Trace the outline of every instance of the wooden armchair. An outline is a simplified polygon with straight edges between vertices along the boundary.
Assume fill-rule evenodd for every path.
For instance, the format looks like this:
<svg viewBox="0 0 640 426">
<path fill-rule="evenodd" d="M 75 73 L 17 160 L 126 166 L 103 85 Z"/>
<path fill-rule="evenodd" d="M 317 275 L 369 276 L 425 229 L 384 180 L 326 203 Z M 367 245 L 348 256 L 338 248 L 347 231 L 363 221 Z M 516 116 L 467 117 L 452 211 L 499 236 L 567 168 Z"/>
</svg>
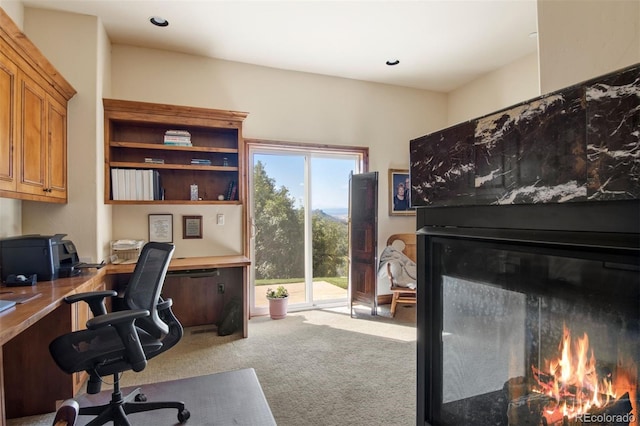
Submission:
<svg viewBox="0 0 640 426">
<path fill-rule="evenodd" d="M 392 293 L 391 312 L 392 317 L 395 316 L 396 308 L 398 303 L 407 304 L 417 304 L 416 289 L 413 289 L 405 287 L 397 286 L 391 271 L 390 263 L 387 263 L 386 267 L 388 276 L 391 284 L 390 289 Z M 416 262 L 416 234 L 392 234 L 387 241 L 387 246 L 393 246 L 401 250 L 407 257 Z M 398 240 L 403 243 L 397 243 Z M 397 246 L 401 246 L 404 245 L 404 248 Z"/>
</svg>

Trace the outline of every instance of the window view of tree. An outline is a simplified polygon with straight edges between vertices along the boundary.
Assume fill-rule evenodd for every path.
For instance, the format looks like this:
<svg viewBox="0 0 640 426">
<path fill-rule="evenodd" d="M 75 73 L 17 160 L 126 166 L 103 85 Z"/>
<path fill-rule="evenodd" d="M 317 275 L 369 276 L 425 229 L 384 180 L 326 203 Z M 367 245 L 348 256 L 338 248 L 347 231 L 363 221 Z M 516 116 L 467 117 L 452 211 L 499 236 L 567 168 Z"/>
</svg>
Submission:
<svg viewBox="0 0 640 426">
<path fill-rule="evenodd" d="M 345 222 L 326 214 L 321 210 L 313 211 L 312 220 L 312 229 L 313 237 L 312 242 L 314 250 L 313 261 L 313 277 L 326 277 L 347 276 L 346 268 L 347 262 L 348 245 L 347 226 Z"/>
<path fill-rule="evenodd" d="M 295 207 L 295 201 L 289 194 L 289 190 L 285 187 L 276 188 L 274 179 L 270 178 L 267 174 L 263 164 L 259 160 L 254 167 L 254 210 L 261 213 L 256 215 L 255 230 L 255 263 L 256 279 L 304 277 L 304 251 L 303 228 L 301 224 L 301 216 Z"/>
<path fill-rule="evenodd" d="M 264 165 L 259 160 L 254 167 L 254 208 L 256 212 L 255 233 L 255 263 L 256 279 L 279 279 L 304 277 L 304 207 L 297 207 L 289 189 L 284 186 L 276 187 L 275 180 L 267 175 Z M 313 277 L 325 277 L 346 276 L 348 242 L 346 221 L 329 215 L 320 210 L 315 210 L 312 215 Z"/>
</svg>

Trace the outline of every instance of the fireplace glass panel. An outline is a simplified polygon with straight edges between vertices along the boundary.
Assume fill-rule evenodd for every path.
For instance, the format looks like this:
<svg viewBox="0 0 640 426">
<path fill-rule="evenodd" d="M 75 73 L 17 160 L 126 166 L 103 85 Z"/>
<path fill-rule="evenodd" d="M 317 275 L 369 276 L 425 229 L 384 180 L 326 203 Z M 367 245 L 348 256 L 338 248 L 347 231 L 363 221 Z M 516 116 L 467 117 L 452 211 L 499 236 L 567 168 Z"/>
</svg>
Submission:
<svg viewBox="0 0 640 426">
<path fill-rule="evenodd" d="M 441 335 L 441 339 L 433 339 L 432 382 L 427 404 L 434 425 L 534 425 L 625 424 L 637 425 L 637 385 L 638 381 L 640 288 L 636 258 L 587 247 L 569 247 L 434 237 L 432 259 L 434 335 Z"/>
</svg>

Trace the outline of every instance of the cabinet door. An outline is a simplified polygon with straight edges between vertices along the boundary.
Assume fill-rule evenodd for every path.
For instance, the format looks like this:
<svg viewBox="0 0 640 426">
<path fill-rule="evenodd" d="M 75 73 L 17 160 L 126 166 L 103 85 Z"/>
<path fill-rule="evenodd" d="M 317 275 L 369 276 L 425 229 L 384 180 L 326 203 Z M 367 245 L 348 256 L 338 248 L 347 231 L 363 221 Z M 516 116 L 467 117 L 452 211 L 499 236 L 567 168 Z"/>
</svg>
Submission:
<svg viewBox="0 0 640 426">
<path fill-rule="evenodd" d="M 20 136 L 21 140 L 20 149 L 21 166 L 19 180 L 17 186 L 20 192 L 36 195 L 46 195 L 46 182 L 45 165 L 47 140 L 45 132 L 46 127 L 45 118 L 46 93 L 37 83 L 25 75 L 21 73 L 20 84 Z"/>
<path fill-rule="evenodd" d="M 219 281 L 219 277 L 183 277 L 167 276 L 163 289 L 162 295 L 166 298 L 171 298 L 173 302 L 172 310 L 179 321 L 185 327 L 208 324 L 215 324 L 220 320 L 222 311 L 224 304 L 224 294 L 218 294 L 217 287 Z"/>
<path fill-rule="evenodd" d="M 66 200 L 67 196 L 67 122 L 66 107 L 61 104 L 49 96 L 47 106 L 48 110 L 47 117 L 48 140 L 47 171 L 47 195 L 51 197 L 61 198 Z"/>
<path fill-rule="evenodd" d="M 4 55 L 0 53 L 0 190 L 16 191 L 16 157 L 17 153 L 16 146 L 17 137 L 16 133 L 17 87 L 17 66 Z"/>
<path fill-rule="evenodd" d="M 88 304 L 84 302 L 73 303 L 71 307 L 72 323 L 72 331 L 76 331 L 86 329 L 86 324 L 88 320 L 92 318 L 92 314 Z M 87 373 L 83 371 L 73 374 L 73 395 L 76 395 L 84 384 L 88 377 Z M 100 282 L 99 284 L 86 291 L 102 291 L 106 289 L 106 282 Z"/>
</svg>

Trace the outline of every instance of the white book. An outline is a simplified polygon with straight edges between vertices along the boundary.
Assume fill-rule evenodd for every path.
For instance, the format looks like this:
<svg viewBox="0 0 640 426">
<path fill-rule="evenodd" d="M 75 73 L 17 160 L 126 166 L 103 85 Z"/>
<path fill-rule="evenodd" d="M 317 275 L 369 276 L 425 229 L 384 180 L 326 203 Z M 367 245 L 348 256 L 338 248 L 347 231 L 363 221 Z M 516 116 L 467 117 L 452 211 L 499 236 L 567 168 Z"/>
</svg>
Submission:
<svg viewBox="0 0 640 426">
<path fill-rule="evenodd" d="M 164 141 L 165 143 L 170 142 L 183 142 L 187 143 L 191 142 L 191 140 L 190 136 L 171 136 L 165 135 L 164 137 Z"/>
<path fill-rule="evenodd" d="M 135 192 L 136 190 L 135 196 L 135 200 L 144 200 L 143 176 L 143 170 L 139 169 L 141 170 L 135 170 Z"/>
<path fill-rule="evenodd" d="M 126 200 L 126 169 L 117 169 L 118 181 L 118 200 Z"/>
<path fill-rule="evenodd" d="M 135 173 L 134 175 L 135 170 L 133 169 L 126 169 L 126 200 L 134 200 L 135 198 Z"/>
<path fill-rule="evenodd" d="M 142 171 L 143 173 L 143 196 L 142 200 L 151 200 L 152 188 L 150 185 L 152 181 L 151 174 L 152 170 L 148 169 Z"/>
<path fill-rule="evenodd" d="M 170 129 L 172 130 L 167 130 L 165 133 L 165 135 L 179 136 L 185 136 L 190 137 L 191 135 L 189 131 L 183 130 L 178 130 Z"/>
</svg>

